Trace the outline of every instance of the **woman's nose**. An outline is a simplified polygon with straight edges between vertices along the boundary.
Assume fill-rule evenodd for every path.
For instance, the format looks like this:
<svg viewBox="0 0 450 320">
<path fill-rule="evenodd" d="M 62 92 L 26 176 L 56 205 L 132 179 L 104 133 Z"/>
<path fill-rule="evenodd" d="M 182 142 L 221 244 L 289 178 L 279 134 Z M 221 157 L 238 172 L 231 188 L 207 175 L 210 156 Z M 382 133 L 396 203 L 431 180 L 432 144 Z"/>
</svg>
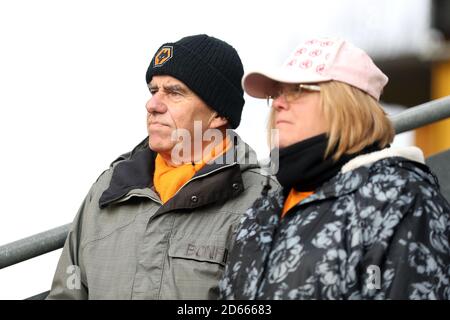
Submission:
<svg viewBox="0 0 450 320">
<path fill-rule="evenodd" d="M 288 108 L 288 104 L 284 95 L 279 95 L 277 98 L 273 99 L 272 103 L 272 107 L 278 111 L 283 109 L 287 109 Z"/>
</svg>

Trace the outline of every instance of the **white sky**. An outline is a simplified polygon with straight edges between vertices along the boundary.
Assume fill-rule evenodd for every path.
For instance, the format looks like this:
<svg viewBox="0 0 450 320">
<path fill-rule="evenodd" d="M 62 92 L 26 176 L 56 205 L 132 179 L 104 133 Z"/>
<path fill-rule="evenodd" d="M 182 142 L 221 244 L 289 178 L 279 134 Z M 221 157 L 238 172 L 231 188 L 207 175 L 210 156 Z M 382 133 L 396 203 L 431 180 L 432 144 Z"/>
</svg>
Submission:
<svg viewBox="0 0 450 320">
<path fill-rule="evenodd" d="M 8 243 L 70 222 L 91 185 L 118 155 L 128 151 L 146 136 L 145 105 L 149 95 L 145 82 L 145 72 L 153 54 L 162 43 L 177 40 L 186 35 L 205 33 L 225 40 L 237 49 L 246 69 L 268 64 L 279 64 L 302 38 L 319 35 L 344 37 L 373 54 L 386 56 L 406 52 L 421 52 L 428 38 L 429 0 L 392 0 L 238 1 L 124 1 L 0 0 L 0 127 L 1 147 L 0 168 L 2 209 L 0 215 L 0 245 Z M 0 299 L 21 299 L 49 289 L 60 250 L 0 271 Z M 257 150 L 260 159 L 267 155 L 264 130 L 267 112 L 264 102 L 247 97 L 239 134 Z"/>
</svg>

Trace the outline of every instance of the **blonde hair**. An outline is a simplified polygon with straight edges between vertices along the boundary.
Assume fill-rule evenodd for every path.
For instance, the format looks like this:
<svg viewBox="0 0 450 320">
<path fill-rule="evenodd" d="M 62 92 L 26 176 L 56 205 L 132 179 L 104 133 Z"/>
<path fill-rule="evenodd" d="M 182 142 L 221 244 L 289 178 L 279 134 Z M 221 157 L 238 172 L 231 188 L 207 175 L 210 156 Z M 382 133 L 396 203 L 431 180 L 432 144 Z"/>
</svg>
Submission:
<svg viewBox="0 0 450 320">
<path fill-rule="evenodd" d="M 394 128 L 379 103 L 373 97 L 359 89 L 345 83 L 334 81 L 320 83 L 320 107 L 323 113 L 326 123 L 328 139 L 328 143 L 324 158 L 332 157 L 336 162 L 342 155 L 355 153 L 360 151 L 366 147 L 376 143 L 378 147 L 383 148 L 393 141 L 395 134 Z M 274 116 L 274 111 L 273 107 L 269 115 L 268 126 L 268 141 L 271 146 L 271 129 L 275 129 Z"/>
</svg>

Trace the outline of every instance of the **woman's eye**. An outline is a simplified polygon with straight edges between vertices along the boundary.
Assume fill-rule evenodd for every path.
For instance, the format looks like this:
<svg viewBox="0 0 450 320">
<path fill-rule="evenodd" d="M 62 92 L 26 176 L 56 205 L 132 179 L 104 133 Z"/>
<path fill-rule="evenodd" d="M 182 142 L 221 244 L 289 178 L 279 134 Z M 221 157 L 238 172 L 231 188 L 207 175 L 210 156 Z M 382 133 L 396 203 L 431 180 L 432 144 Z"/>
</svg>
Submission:
<svg viewBox="0 0 450 320">
<path fill-rule="evenodd" d="M 297 86 L 294 86 L 289 88 L 289 92 L 292 94 L 297 94 L 301 93 L 301 88 Z"/>
</svg>

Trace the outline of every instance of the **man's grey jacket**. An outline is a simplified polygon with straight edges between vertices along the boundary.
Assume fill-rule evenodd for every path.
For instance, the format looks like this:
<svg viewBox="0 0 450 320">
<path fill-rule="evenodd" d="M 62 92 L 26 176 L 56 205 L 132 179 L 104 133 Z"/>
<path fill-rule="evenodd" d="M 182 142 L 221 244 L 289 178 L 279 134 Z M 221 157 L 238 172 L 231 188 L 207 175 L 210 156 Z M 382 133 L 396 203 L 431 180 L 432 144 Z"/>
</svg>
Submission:
<svg viewBox="0 0 450 320">
<path fill-rule="evenodd" d="M 213 163 L 205 166 L 164 205 L 153 187 L 153 177 L 155 153 L 148 148 L 148 137 L 131 151 L 115 160 L 109 169 L 104 172 L 92 186 L 72 224 L 59 261 L 48 299 L 216 299 L 218 295 L 218 282 L 223 272 L 225 263 L 234 240 L 234 232 L 244 213 L 261 193 L 265 179 L 256 163 L 256 154 L 236 135 L 234 146 L 228 150 L 225 158 L 238 160 L 222 164 Z M 271 181 L 271 185 L 278 186 L 276 181 Z"/>
</svg>

